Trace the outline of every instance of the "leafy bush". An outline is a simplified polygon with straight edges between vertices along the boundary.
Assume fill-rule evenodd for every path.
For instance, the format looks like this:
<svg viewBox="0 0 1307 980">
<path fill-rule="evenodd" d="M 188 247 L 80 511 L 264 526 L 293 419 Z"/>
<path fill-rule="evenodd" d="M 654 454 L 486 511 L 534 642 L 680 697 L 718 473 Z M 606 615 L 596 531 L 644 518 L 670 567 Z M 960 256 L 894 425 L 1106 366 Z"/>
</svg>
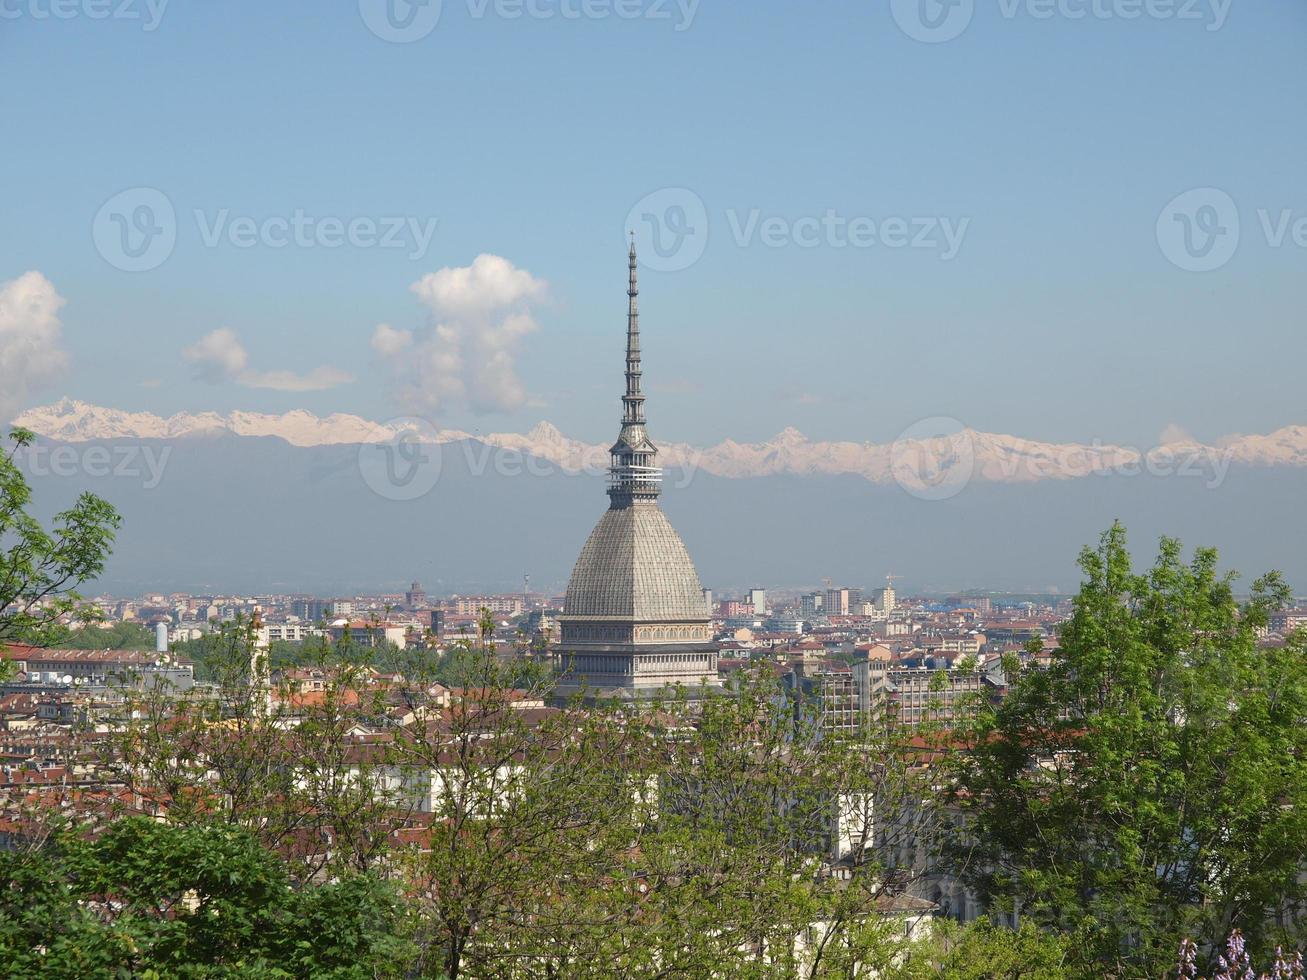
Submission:
<svg viewBox="0 0 1307 980">
<path fill-rule="evenodd" d="M 207 977 L 373 977 L 400 957 L 400 905 L 390 886 L 371 876 L 360 875 L 294 890 L 282 861 L 239 828 L 224 826 L 175 827 L 136 816 L 115 823 L 94 840 L 63 831 L 35 852 L 0 854 L 0 958 L 7 976 L 49 978 L 138 976 Z"/>
</svg>

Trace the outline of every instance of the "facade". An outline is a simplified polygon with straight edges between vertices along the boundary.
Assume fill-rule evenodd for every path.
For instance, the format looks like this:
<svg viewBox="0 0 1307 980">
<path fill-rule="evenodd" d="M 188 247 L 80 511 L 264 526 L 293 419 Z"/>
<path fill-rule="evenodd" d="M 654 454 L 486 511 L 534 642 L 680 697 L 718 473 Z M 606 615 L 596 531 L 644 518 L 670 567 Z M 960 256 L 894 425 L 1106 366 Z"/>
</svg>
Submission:
<svg viewBox="0 0 1307 980">
<path fill-rule="evenodd" d="M 506 595 L 494 596 L 458 596 L 449 601 L 449 606 L 456 615 L 479 616 L 484 609 L 495 615 L 519 616 L 525 611 L 524 601 L 520 596 Z"/>
<path fill-rule="evenodd" d="M 426 607 L 428 601 L 426 593 L 418 582 L 414 581 L 411 585 L 410 589 L 406 591 L 404 599 L 406 607 L 411 610 L 417 610 Z"/>
<path fill-rule="evenodd" d="M 853 677 L 862 709 L 874 717 L 886 716 L 897 724 L 911 726 L 926 723 L 950 724 L 974 713 L 974 706 L 971 702 L 979 693 L 993 691 L 995 679 L 977 670 L 939 669 L 895 666 L 883 659 L 870 659 L 854 664 Z"/>
<path fill-rule="evenodd" d="M 268 622 L 259 627 L 257 642 L 262 647 L 266 647 L 275 642 L 288 642 L 295 643 L 302 642 L 312 637 L 324 635 L 322 629 L 312 622 Z"/>
<path fill-rule="evenodd" d="M 804 620 L 791 616 L 774 616 L 765 623 L 771 632 L 802 635 L 804 628 Z"/>
<path fill-rule="evenodd" d="M 842 587 L 844 588 L 828 588 L 823 596 L 822 607 L 824 613 L 827 617 L 860 615 L 863 598 L 863 594 L 861 588 Z"/>
<path fill-rule="evenodd" d="M 420 624 L 413 622 L 396 623 L 359 620 L 338 620 L 327 625 L 325 632 L 333 643 L 340 643 L 347 635 L 357 643 L 370 647 L 376 647 L 383 641 L 388 642 L 402 649 L 407 646 L 410 630 L 420 630 Z"/>
<path fill-rule="evenodd" d="M 157 674 L 165 667 L 170 682 L 184 680 L 189 688 L 193 673 L 193 663 L 187 658 L 163 654 L 130 651 L 39 648 L 20 644 L 0 644 L 0 659 L 11 661 L 20 679 L 28 684 L 93 684 L 106 685 L 127 683 L 146 674 Z"/>
<path fill-rule="evenodd" d="M 896 605 L 896 594 L 891 584 L 887 586 L 877 591 L 876 598 L 876 605 L 878 610 L 887 614 L 893 611 Z"/>
<path fill-rule="evenodd" d="M 560 696 L 584 689 L 598 696 L 637 697 L 677 685 L 692 689 L 718 686 L 717 656 L 705 594 L 685 545 L 657 504 L 662 482 L 656 449 L 646 433 L 638 322 L 636 254 L 633 243 L 629 253 L 628 312 L 624 407 L 619 437 L 610 450 L 609 505 L 584 545 L 570 577 L 560 621 Z"/>
<path fill-rule="evenodd" d="M 317 622 L 325 618 L 330 611 L 331 602 L 327 600 L 308 597 L 298 597 L 292 600 L 290 608 L 291 614 L 303 620 Z"/>
<path fill-rule="evenodd" d="M 801 660 L 784 679 L 785 685 L 795 693 L 795 713 L 816 723 L 823 731 L 851 733 L 859 730 L 864 715 L 853 669 L 846 665 L 824 664 L 813 668 Z"/>
</svg>

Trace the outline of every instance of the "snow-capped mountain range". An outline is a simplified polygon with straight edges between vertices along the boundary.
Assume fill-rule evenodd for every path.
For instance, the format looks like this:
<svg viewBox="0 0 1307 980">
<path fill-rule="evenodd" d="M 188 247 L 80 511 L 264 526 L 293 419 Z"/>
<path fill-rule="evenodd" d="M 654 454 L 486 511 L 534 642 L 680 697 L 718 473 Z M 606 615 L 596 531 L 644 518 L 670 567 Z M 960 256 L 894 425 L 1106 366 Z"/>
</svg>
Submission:
<svg viewBox="0 0 1307 980">
<path fill-rule="evenodd" d="M 1211 445 L 1184 438 L 1146 450 L 1121 445 L 1037 442 L 1015 436 L 921 423 L 892 443 L 812 441 L 791 427 L 762 443 L 740 443 L 729 439 L 707 448 L 681 443 L 659 443 L 664 466 L 699 469 L 717 476 L 743 478 L 773 475 L 857 475 L 873 483 L 938 488 L 954 481 L 1029 482 L 1080 478 L 1094 473 L 1182 471 L 1220 474 L 1231 465 L 1307 467 L 1307 425 L 1287 426 L 1269 434 L 1233 436 Z M 56 403 L 24 411 L 14 422 L 47 438 L 63 442 L 136 439 L 169 440 L 219 433 L 256 437 L 275 437 L 299 447 L 382 443 L 406 437 L 435 445 L 471 441 L 544 459 L 568 471 L 603 471 L 608 464 L 608 446 L 570 439 L 547 421 L 524 433 L 475 434 L 453 429 L 438 429 L 419 419 L 374 422 L 354 415 L 335 413 L 323 418 L 301 409 L 278 415 L 247 412 L 178 413 L 167 418 L 144 412 L 127 412 L 64 398 Z"/>
</svg>

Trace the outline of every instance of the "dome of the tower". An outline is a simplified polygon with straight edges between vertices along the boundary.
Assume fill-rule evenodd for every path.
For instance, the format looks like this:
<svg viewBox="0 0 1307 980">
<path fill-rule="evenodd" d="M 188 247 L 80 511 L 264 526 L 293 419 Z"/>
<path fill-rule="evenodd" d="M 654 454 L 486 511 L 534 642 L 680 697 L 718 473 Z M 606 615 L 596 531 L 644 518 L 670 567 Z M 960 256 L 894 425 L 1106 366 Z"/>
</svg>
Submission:
<svg viewBox="0 0 1307 980">
<path fill-rule="evenodd" d="M 679 535 L 654 501 L 637 501 L 626 506 L 613 507 L 605 511 L 583 547 L 572 572 L 566 592 L 564 611 L 565 617 L 611 617 L 633 622 L 703 622 L 709 619 L 705 598 L 695 567 Z"/>
</svg>

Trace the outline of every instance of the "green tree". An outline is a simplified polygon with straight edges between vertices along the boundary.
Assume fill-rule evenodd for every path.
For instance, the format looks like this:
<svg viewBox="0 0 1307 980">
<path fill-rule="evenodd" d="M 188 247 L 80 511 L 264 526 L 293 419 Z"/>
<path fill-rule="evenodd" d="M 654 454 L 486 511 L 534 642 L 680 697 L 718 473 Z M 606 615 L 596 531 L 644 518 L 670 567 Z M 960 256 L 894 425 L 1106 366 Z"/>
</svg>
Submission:
<svg viewBox="0 0 1307 980">
<path fill-rule="evenodd" d="M 76 589 L 96 577 L 103 569 L 121 520 L 114 508 L 102 498 L 84 492 L 71 508 L 56 514 L 49 529 L 28 512 L 33 498 L 30 486 L 15 460 L 16 453 L 32 444 L 35 434 L 20 428 L 10 432 L 12 447 L 0 456 L 0 645 L 9 642 L 45 643 L 57 632 L 59 619 L 74 610 L 82 600 Z"/>
<path fill-rule="evenodd" d="M 84 626 L 74 630 L 63 630 L 50 636 L 50 645 L 71 649 L 102 649 L 144 651 L 153 651 L 155 643 L 154 631 L 139 623 L 123 621 L 100 626 Z"/>
<path fill-rule="evenodd" d="M 907 802 L 920 803 L 921 790 L 883 729 L 872 725 L 857 733 L 827 731 L 767 672 L 737 677 L 731 692 L 693 700 L 674 694 L 650 711 L 611 710 L 608 723 L 624 737 L 619 751 L 604 751 L 613 786 L 623 772 L 629 800 L 617 810 L 621 833 L 609 839 L 605 873 L 556 888 L 550 920 L 568 924 L 567 941 L 546 964 L 559 976 L 814 978 L 894 975 L 914 953 L 897 915 L 885 913 L 903 881 L 890 881 L 877 861 L 876 844 L 892 842 L 894 816 Z"/>
<path fill-rule="evenodd" d="M 945 980 L 1063 980 L 1067 975 L 1068 952 L 1066 939 L 1055 933 L 1040 931 L 1027 924 L 1014 931 L 983 918 L 962 928 L 946 921 L 937 924 L 935 934 L 925 945 L 935 947 L 930 975 Z"/>
<path fill-rule="evenodd" d="M 385 712 L 380 690 L 370 685 L 369 649 L 362 645 L 306 642 L 294 669 L 314 675 L 306 686 L 293 671 L 274 676 L 251 621 L 236 621 L 205 638 L 207 683 L 181 692 L 164 685 L 126 693 L 126 723 L 101 744 L 104 767 L 144 800 L 167 811 L 169 819 L 189 826 L 219 819 L 253 832 L 261 845 L 292 858 L 291 873 L 299 879 L 374 867 L 388 850 L 390 830 L 404 823 L 411 806 L 404 793 L 389 788 L 384 777 L 391 753 L 385 739 L 363 744 L 351 734 L 360 721 L 372 724 Z"/>
<path fill-rule="evenodd" d="M 282 862 L 242 829 L 226 826 L 171 826 L 136 816 L 113 823 L 101 836 L 88 839 L 73 828 L 54 837 L 40 849 L 24 853 L 0 851 L 0 957 L 6 976 L 51 978 L 170 977 L 313 977 L 356 978 L 398 975 L 405 956 L 400 903 L 392 888 L 371 875 L 350 875 L 324 885 L 294 887 Z"/>
<path fill-rule="evenodd" d="M 1255 949 L 1264 950 L 1277 922 L 1293 923 L 1304 897 L 1302 859 L 1307 843 L 1307 647 L 1301 634 L 1283 648 L 1260 648 L 1257 631 L 1290 593 L 1274 572 L 1257 581 L 1249 601 L 1240 607 L 1232 592 L 1232 576 L 1218 573 L 1216 552 L 1201 548 L 1186 564 L 1178 541 L 1163 538 L 1156 563 L 1144 574 L 1132 570 L 1124 530 L 1118 523 L 1079 558 L 1085 578 L 1048 669 L 1030 668 L 1016 676 L 1009 696 L 999 705 L 981 705 L 969 735 L 973 747 L 957 762 L 955 804 L 968 819 L 952 853 L 958 870 L 994 908 L 1072 938 L 1085 976 L 1156 977 L 1170 965 L 1179 935 L 1214 944 L 1237 926 Z"/>
<path fill-rule="evenodd" d="M 454 687 L 455 702 L 444 708 L 421 700 L 420 659 L 407 668 L 419 721 L 396 735 L 396 757 L 414 779 L 428 780 L 429 831 L 409 862 L 424 972 L 443 977 L 601 978 L 612 977 L 851 977 L 873 965 L 885 970 L 910 950 L 898 922 L 880 912 L 892 889 L 875 862 L 876 813 L 921 800 L 920 788 L 907 790 L 907 765 L 875 734 L 842 737 L 821 731 L 769 674 L 737 679 L 733 692 L 699 700 L 674 691 L 655 704 L 585 703 L 579 698 L 554 711 L 524 706 L 552 699 L 554 680 L 528 649 L 498 653 L 491 644 L 492 622 L 483 622 L 476 642 L 460 644 L 429 667 Z M 837 830 L 845 859 L 834 867 Z"/>
</svg>

